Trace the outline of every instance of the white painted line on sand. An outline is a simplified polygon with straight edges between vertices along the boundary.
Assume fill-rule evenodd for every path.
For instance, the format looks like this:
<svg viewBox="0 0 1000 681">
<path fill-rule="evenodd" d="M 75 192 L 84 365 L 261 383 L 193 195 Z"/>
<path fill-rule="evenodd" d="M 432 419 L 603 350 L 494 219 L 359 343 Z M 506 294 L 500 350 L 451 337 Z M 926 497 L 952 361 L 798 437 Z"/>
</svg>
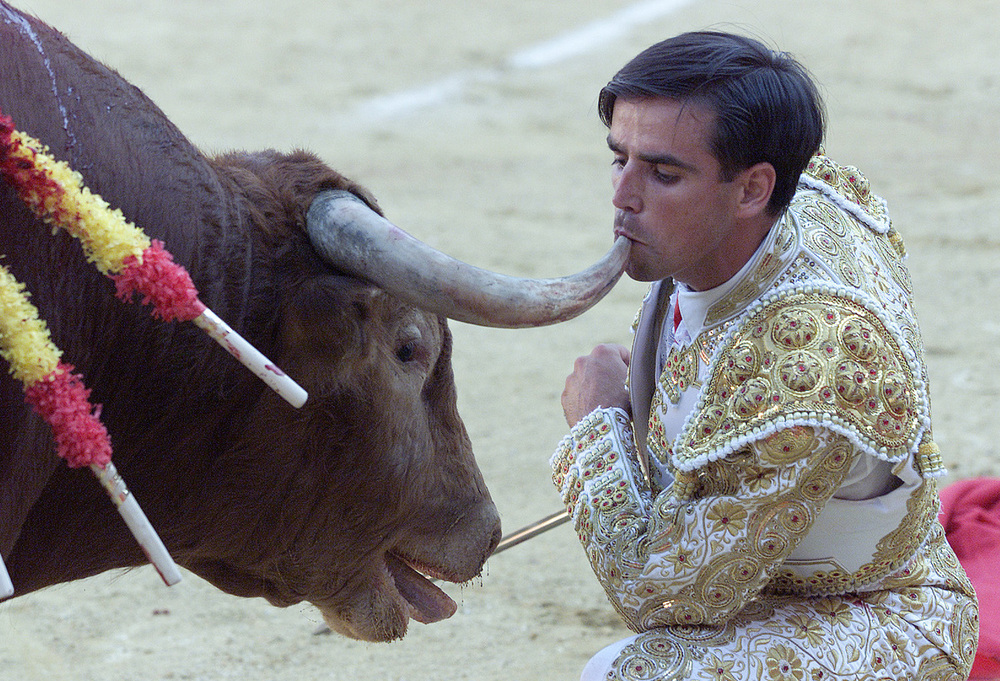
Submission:
<svg viewBox="0 0 1000 681">
<path fill-rule="evenodd" d="M 582 27 L 514 54 L 507 62 L 514 69 L 530 69 L 548 66 L 585 54 L 626 34 L 635 27 L 648 23 L 673 12 L 687 4 L 691 4 L 694 0 L 648 0 L 619 11 L 607 18 L 595 21 Z"/>
<path fill-rule="evenodd" d="M 694 2 L 694 0 L 647 0 L 626 8 L 612 15 L 515 53 L 505 61 L 506 68 L 512 70 L 524 70 L 548 67 L 588 53 L 626 34 L 636 27 L 653 21 Z M 462 94 L 469 85 L 498 79 L 506 69 L 461 71 L 426 85 L 369 99 L 357 107 L 355 115 L 364 122 L 376 122 L 404 115 L 439 104 Z"/>
</svg>

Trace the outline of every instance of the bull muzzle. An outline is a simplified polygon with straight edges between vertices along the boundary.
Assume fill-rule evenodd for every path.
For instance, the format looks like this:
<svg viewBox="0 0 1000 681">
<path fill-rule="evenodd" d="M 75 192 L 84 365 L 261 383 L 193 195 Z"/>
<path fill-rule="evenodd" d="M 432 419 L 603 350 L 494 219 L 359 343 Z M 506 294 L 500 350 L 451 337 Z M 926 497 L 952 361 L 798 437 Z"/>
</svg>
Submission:
<svg viewBox="0 0 1000 681">
<path fill-rule="evenodd" d="M 619 237 L 610 250 L 599 262 L 582 272 L 561 278 L 547 279 L 521 278 L 490 272 L 453 258 L 414 238 L 379 215 L 353 194 L 342 189 L 319 193 L 308 211 L 307 228 L 313 246 L 327 263 L 346 273 L 369 281 L 413 306 L 463 322 L 495 328 L 522 328 L 548 325 L 572 319 L 596 304 L 611 290 L 622 274 L 631 244 L 625 237 Z"/>
</svg>

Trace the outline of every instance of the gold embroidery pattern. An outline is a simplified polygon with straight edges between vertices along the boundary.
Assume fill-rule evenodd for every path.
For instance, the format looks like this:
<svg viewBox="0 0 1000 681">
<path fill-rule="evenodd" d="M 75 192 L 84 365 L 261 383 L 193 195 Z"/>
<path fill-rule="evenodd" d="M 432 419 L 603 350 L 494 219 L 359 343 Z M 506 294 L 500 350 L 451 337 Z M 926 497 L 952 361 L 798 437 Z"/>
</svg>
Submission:
<svg viewBox="0 0 1000 681">
<path fill-rule="evenodd" d="M 879 197 L 871 192 L 869 181 L 855 166 L 840 166 L 824 155 L 818 153 L 809 163 L 805 173 L 828 184 L 847 200 L 857 205 L 878 222 L 888 225 L 889 219 L 885 202 Z"/>
<path fill-rule="evenodd" d="M 682 348 L 676 347 L 671 349 L 664 365 L 664 371 L 671 380 L 665 384 L 668 388 L 667 397 L 675 404 L 679 401 L 681 393 L 693 386 L 697 381 L 699 370 L 698 350 L 694 344 Z"/>
<path fill-rule="evenodd" d="M 806 681 L 854 681 L 858 679 L 904 679 L 915 681 L 952 681 L 967 678 L 973 659 L 978 628 L 974 597 L 937 588 L 883 590 L 859 596 L 836 596 L 807 600 L 787 597 L 769 598 L 754 602 L 723 625 L 691 627 L 680 626 L 662 627 L 640 633 L 625 643 L 604 678 L 610 681 L 640 681 L 694 679 L 706 681 L 741 681 L 763 679 Z M 941 649 L 912 635 L 913 626 L 919 627 L 929 640 L 936 640 L 935 630 L 954 633 L 957 646 Z M 916 611 L 918 617 L 902 616 Z"/>
<path fill-rule="evenodd" d="M 811 574 L 804 576 L 786 568 L 779 571 L 768 585 L 766 591 L 776 594 L 821 595 L 859 591 L 877 582 L 890 586 L 901 586 L 911 584 L 919 584 L 926 575 L 917 574 L 919 567 L 905 567 L 937 522 L 938 498 L 935 479 L 924 479 L 919 488 L 912 493 L 907 501 L 907 512 L 897 528 L 884 537 L 877 543 L 872 560 L 851 573 L 836 570 L 826 571 L 816 570 Z"/>
<path fill-rule="evenodd" d="M 608 436 L 612 431 L 612 426 L 601 412 L 595 412 L 581 421 L 574 429 L 575 438 L 569 437 L 564 440 L 552 461 L 553 473 L 553 484 L 569 492 L 564 492 L 564 501 L 569 507 L 575 504 L 585 482 L 611 469 L 619 456 Z M 575 477 L 572 467 L 579 453 L 596 444 L 596 448 L 589 451 L 589 466 L 579 478 Z M 628 428 L 628 424 L 621 424 L 624 428 Z"/>
<path fill-rule="evenodd" d="M 697 388 L 701 386 L 699 379 L 702 367 L 708 364 L 713 353 L 726 328 L 725 326 L 708 329 L 699 334 L 691 344 L 686 346 L 674 346 L 669 352 L 664 364 L 664 368 L 659 378 L 659 392 L 663 392 L 671 403 L 675 404 L 679 401 L 681 393 L 693 387 Z"/>
<path fill-rule="evenodd" d="M 704 679 L 709 680 L 784 679 L 837 681 L 876 678 L 940 681 L 968 678 L 978 642 L 978 618 L 974 593 L 945 539 L 943 529 L 937 525 L 911 563 L 879 590 L 844 596 L 831 596 L 805 600 L 795 596 L 764 595 L 723 624 L 708 626 L 669 626 L 650 629 L 627 641 L 605 677 L 610 681 L 633 681 L 657 679 Z M 919 628 L 921 635 L 913 636 L 913 627 Z"/>
<path fill-rule="evenodd" d="M 691 363 L 690 375 L 685 376 L 685 380 L 695 377 L 690 384 L 690 388 L 701 388 L 701 381 L 700 377 L 704 367 L 708 366 L 719 342 L 724 335 L 730 323 L 704 331 L 686 348 L 680 349 L 674 348 L 669 355 L 663 371 L 659 377 L 658 388 L 652 396 L 648 428 L 647 449 L 655 462 L 662 469 L 671 469 L 672 446 L 667 437 L 662 418 L 665 408 L 664 399 L 676 405 L 680 398 L 680 376 L 674 371 L 667 368 L 673 360 L 681 352 L 685 353 L 685 362 Z"/>
<path fill-rule="evenodd" d="M 786 214 L 779 222 L 777 226 L 778 231 L 772 252 L 766 254 L 760 266 L 753 272 L 749 278 L 743 281 L 729 294 L 709 308 L 706 314 L 705 325 L 711 327 L 735 317 L 758 297 L 760 293 L 773 285 L 780 272 L 788 266 L 790 256 L 798 244 L 796 233 L 790 218 Z"/>
<path fill-rule="evenodd" d="M 824 272 L 818 276 L 822 279 L 831 279 L 868 292 L 873 299 L 880 301 L 890 309 L 898 324 L 903 327 L 915 324 L 912 309 L 912 286 L 907 272 L 887 235 L 878 234 L 831 203 L 827 197 L 817 191 L 803 191 L 796 195 L 793 205 L 801 226 L 803 243 L 821 265 Z"/>
<path fill-rule="evenodd" d="M 828 444 L 810 428 L 800 428 L 765 440 L 765 444 L 699 470 L 699 484 L 692 499 L 660 498 L 654 502 L 654 516 L 672 520 L 655 535 L 650 527 L 649 551 L 659 553 L 672 550 L 674 556 L 687 556 L 692 569 L 699 565 L 697 573 L 665 603 L 649 599 L 640 607 L 640 628 L 646 629 L 665 624 L 702 624 L 718 622 L 741 608 L 758 593 L 798 541 L 808 531 L 820 510 L 842 481 L 854 457 L 848 442 L 838 439 Z M 698 521 L 688 516 L 686 507 L 692 504 L 703 506 L 704 521 Z M 720 494 L 739 489 L 739 496 Z M 679 508 L 685 509 L 683 516 L 676 513 Z"/>
<path fill-rule="evenodd" d="M 762 304 L 722 346 L 693 418 L 680 435 L 674 454 L 676 467 L 685 470 L 724 454 L 734 443 L 752 438 L 763 429 L 780 430 L 789 422 L 821 424 L 852 436 L 869 451 L 889 461 L 900 461 L 915 449 L 926 423 L 929 408 L 922 382 L 915 381 L 922 368 L 908 357 L 878 314 L 862 303 L 816 286 L 783 291 Z"/>
</svg>

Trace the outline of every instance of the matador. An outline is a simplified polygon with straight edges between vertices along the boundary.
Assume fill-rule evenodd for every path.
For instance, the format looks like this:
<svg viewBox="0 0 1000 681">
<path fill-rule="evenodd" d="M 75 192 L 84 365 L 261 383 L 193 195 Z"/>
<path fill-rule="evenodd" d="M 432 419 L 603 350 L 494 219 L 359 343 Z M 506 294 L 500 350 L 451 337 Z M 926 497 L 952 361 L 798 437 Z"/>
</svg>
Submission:
<svg viewBox="0 0 1000 681">
<path fill-rule="evenodd" d="M 595 573 L 621 617 L 636 634 L 603 650 L 588 665 L 595 679 L 965 679 L 974 657 L 978 628 L 975 595 L 938 522 L 937 478 L 945 470 L 932 436 L 927 376 L 902 238 L 891 225 L 885 201 L 872 192 L 863 174 L 818 154 L 801 177 L 794 198 L 747 263 L 724 286 L 697 292 L 666 279 L 653 284 L 635 321 L 628 386 L 633 414 L 616 407 L 597 409 L 574 426 L 552 458 L 553 476 Z"/>
</svg>

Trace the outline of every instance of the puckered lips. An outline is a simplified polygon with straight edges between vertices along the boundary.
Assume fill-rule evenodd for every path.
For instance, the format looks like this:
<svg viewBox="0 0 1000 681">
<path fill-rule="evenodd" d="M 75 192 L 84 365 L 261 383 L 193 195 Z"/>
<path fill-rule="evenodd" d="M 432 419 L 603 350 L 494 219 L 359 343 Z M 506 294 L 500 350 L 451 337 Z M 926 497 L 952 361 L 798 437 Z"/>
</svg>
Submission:
<svg viewBox="0 0 1000 681">
<path fill-rule="evenodd" d="M 443 620 L 453 615 L 457 609 L 457 604 L 425 575 L 438 579 L 449 579 L 446 575 L 406 557 L 393 553 L 387 553 L 385 559 L 386 566 L 393 580 L 395 588 L 408 606 L 408 614 L 414 620 L 426 624 Z"/>
</svg>

